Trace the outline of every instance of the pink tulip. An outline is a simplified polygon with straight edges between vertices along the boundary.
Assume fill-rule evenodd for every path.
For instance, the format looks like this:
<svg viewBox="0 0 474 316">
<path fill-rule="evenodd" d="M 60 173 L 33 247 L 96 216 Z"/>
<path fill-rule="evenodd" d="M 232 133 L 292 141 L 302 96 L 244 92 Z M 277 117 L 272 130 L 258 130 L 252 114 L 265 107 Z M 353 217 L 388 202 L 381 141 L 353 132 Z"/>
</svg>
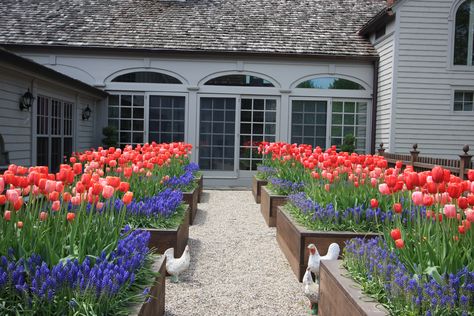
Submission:
<svg viewBox="0 0 474 316">
<path fill-rule="evenodd" d="M 474 181 L 470 183 L 470 190 L 473 194 L 474 193 Z"/>
<path fill-rule="evenodd" d="M 377 183 L 377 179 L 373 178 L 371 178 L 371 183 L 372 187 L 374 187 L 375 188 Z"/>
<path fill-rule="evenodd" d="M 385 194 L 383 195 L 388 195 L 390 194 L 390 190 L 387 184 L 386 183 L 382 183 L 380 184 L 379 185 L 379 189 L 380 193 Z"/>
<path fill-rule="evenodd" d="M 423 205 L 423 193 L 419 191 L 416 191 L 412 193 L 412 199 L 415 205 L 419 205 L 417 206 Z"/>
<path fill-rule="evenodd" d="M 6 195 L 7 199 L 9 202 L 14 204 L 18 199 L 19 198 L 19 194 L 17 190 L 13 189 L 10 189 L 6 191 Z"/>
<path fill-rule="evenodd" d="M 81 198 L 77 196 L 73 197 L 72 196 L 71 201 L 72 205 L 76 206 L 80 205 L 81 201 Z"/>
<path fill-rule="evenodd" d="M 474 223 L 474 210 L 469 208 L 464 211 L 466 216 L 466 218 L 469 222 Z"/>
<path fill-rule="evenodd" d="M 443 211 L 444 215 L 448 218 L 456 218 L 456 214 L 457 214 L 455 205 L 451 204 L 446 204 Z"/>
<path fill-rule="evenodd" d="M 96 210 L 101 210 L 103 208 L 104 204 L 103 202 L 97 202 L 96 206 Z"/>
<path fill-rule="evenodd" d="M 58 211 L 60 208 L 60 201 L 57 200 L 53 202 L 52 205 L 52 210 L 54 211 Z"/>
<path fill-rule="evenodd" d="M 102 195 L 105 199 L 109 199 L 113 196 L 114 192 L 114 188 L 112 186 L 108 185 L 105 185 L 102 191 Z"/>
<path fill-rule="evenodd" d="M 50 193 L 54 191 L 55 191 L 56 187 L 56 181 L 51 180 L 47 180 L 46 183 L 45 187 L 45 191 L 48 193 Z"/>
</svg>

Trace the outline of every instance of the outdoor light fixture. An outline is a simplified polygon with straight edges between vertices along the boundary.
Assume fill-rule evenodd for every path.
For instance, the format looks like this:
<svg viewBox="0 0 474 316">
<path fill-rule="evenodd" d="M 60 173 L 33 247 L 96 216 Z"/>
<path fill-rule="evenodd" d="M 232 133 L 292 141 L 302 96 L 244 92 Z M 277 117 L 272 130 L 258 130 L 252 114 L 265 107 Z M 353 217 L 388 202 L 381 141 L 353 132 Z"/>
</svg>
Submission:
<svg viewBox="0 0 474 316">
<path fill-rule="evenodd" d="M 83 108 L 82 115 L 82 120 L 89 120 L 90 117 L 92 112 L 88 104 L 84 110 Z"/>
<path fill-rule="evenodd" d="M 20 97 L 20 104 L 19 106 L 21 111 L 25 110 L 29 110 L 29 109 L 33 104 L 35 98 L 28 88 L 28 91 L 23 94 L 24 95 Z"/>
</svg>

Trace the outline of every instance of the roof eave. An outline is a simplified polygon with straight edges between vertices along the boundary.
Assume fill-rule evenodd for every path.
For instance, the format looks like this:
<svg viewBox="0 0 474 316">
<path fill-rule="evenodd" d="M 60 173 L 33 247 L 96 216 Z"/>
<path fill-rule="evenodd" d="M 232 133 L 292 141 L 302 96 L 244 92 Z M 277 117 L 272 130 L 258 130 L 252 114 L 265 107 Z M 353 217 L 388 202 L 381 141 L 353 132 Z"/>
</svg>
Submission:
<svg viewBox="0 0 474 316">
<path fill-rule="evenodd" d="M 358 34 L 362 36 L 366 36 L 376 31 L 381 27 L 387 24 L 394 19 L 395 14 L 391 7 L 386 7 L 364 25 L 358 32 Z"/>
<path fill-rule="evenodd" d="M 256 51 L 228 50 L 181 50 L 173 49 L 151 48 L 119 47 L 110 47 L 87 45 L 89 46 L 53 45 L 22 44 L 1 43 L 0 46 L 7 47 L 14 49 L 26 49 L 30 48 L 37 49 L 52 49 L 79 50 L 84 51 L 84 49 L 97 50 L 107 52 L 120 52 L 153 53 L 190 55 L 203 54 L 215 56 L 220 55 L 263 57 L 283 57 L 292 58 L 296 57 L 301 58 L 313 58 L 336 59 L 341 59 L 345 60 L 352 59 L 364 61 L 371 61 L 376 60 L 379 58 L 375 51 L 374 54 L 349 55 L 351 54 L 322 54 L 300 53 L 297 52 L 293 53 L 267 52 Z"/>
<path fill-rule="evenodd" d="M 0 45 L 0 58 L 2 62 L 7 63 L 20 67 L 29 72 L 36 73 L 40 74 L 41 76 L 49 78 L 71 86 L 88 93 L 101 99 L 106 98 L 109 94 L 102 90 L 89 85 L 81 81 L 68 76 L 52 69 L 48 67 L 44 66 L 26 58 L 20 56 L 3 48 L 9 45 Z"/>
</svg>

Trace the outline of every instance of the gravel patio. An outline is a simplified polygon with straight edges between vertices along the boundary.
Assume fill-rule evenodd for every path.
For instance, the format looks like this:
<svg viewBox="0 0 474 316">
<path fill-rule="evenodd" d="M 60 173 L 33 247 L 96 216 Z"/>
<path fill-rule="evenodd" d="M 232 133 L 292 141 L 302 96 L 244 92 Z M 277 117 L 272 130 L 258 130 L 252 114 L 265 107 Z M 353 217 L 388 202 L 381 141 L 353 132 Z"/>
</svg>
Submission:
<svg viewBox="0 0 474 316">
<path fill-rule="evenodd" d="M 166 315 L 308 315 L 308 302 L 303 293 L 302 284 L 298 282 L 277 244 L 275 228 L 268 228 L 260 212 L 260 206 L 254 202 L 251 191 L 231 191 L 209 190 L 204 192 L 195 223 L 190 229 L 191 267 L 181 278 L 180 283 L 176 284 L 166 281 Z"/>
</svg>

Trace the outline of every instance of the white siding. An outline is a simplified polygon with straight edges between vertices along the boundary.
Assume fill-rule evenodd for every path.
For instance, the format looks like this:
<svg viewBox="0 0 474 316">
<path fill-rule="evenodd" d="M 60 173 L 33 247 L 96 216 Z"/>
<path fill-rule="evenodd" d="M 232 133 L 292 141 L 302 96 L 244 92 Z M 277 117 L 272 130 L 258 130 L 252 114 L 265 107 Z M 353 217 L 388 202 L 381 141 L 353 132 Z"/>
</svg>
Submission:
<svg viewBox="0 0 474 316">
<path fill-rule="evenodd" d="M 2 68 L 0 64 L 0 132 L 5 142 L 5 149 L 9 154 L 11 163 L 23 165 L 29 165 L 31 162 L 31 112 L 25 111 L 20 111 L 19 106 L 19 99 L 27 90 L 31 85 L 31 78 L 26 77 Z"/>
<path fill-rule="evenodd" d="M 462 152 L 462 147 L 465 143 L 474 146 L 473 112 L 454 112 L 452 103 L 453 91 L 457 86 L 467 88 L 474 89 L 474 71 L 457 71 L 451 69 L 450 54 L 452 35 L 450 31 L 449 19 L 451 8 L 455 1 L 449 0 L 410 0 L 404 2 L 396 12 L 397 18 L 400 26 L 398 32 L 399 41 L 396 96 L 396 116 L 395 126 L 392 130 L 395 134 L 396 152 L 407 153 L 411 148 L 413 143 L 418 143 L 422 155 L 442 157 L 455 157 Z"/>
<path fill-rule="evenodd" d="M 35 75 L 25 73 L 11 65 L 0 64 L 0 132 L 5 142 L 5 149 L 9 154 L 10 162 L 15 164 L 27 166 L 34 164 L 36 160 L 36 147 L 34 143 L 34 134 L 32 128 L 36 125 L 33 123 L 36 104 L 28 111 L 20 111 L 19 106 L 19 99 L 26 92 L 29 87 L 35 97 L 42 95 L 73 103 L 75 107 L 74 127 L 74 137 L 75 141 L 73 145 L 74 150 L 83 150 L 100 145 L 100 138 L 95 137 L 96 133 L 94 123 L 99 115 L 97 108 L 95 99 L 84 95 L 66 87 L 62 84 L 44 80 L 41 76 L 41 74 Z M 87 121 L 81 120 L 82 109 L 89 105 L 92 110 L 92 117 Z"/>
<path fill-rule="evenodd" d="M 376 149 L 381 142 L 385 143 L 384 146 L 389 152 L 390 148 L 391 118 L 391 112 L 393 84 L 394 51 L 394 36 L 392 32 L 374 44 L 380 57 L 378 76 L 378 97 L 376 123 Z"/>
</svg>

